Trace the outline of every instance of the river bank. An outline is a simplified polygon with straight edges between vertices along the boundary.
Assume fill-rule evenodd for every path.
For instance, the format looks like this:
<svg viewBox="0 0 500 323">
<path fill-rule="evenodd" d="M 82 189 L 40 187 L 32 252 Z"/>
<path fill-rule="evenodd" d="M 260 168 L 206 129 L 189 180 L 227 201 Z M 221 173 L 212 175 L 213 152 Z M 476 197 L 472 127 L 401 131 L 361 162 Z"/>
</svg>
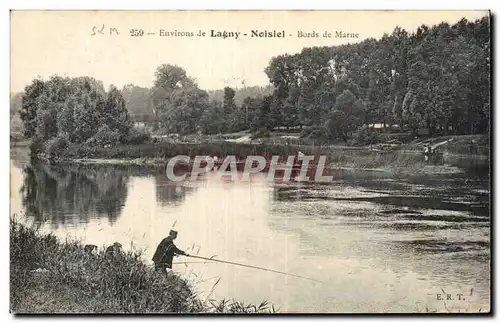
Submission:
<svg viewBox="0 0 500 323">
<path fill-rule="evenodd" d="M 264 302 L 257 306 L 244 304 L 236 301 L 218 301 L 203 299 L 197 295 L 194 285 L 175 274 L 171 274 L 166 278 L 141 261 L 141 252 L 129 252 L 114 256 L 106 256 L 103 251 L 93 255 L 84 251 L 84 246 L 78 241 L 59 241 L 53 234 L 42 234 L 36 228 L 26 226 L 11 218 L 10 229 L 10 288 L 11 292 L 10 308 L 13 313 L 19 314 L 38 313 L 141 313 L 245 313 L 274 312 L 275 308 Z"/>
<path fill-rule="evenodd" d="M 472 155 L 446 154 L 442 159 L 441 164 L 433 164 L 425 161 L 423 154 L 410 152 L 384 152 L 382 153 L 367 150 L 363 152 L 343 151 L 345 152 L 331 154 L 326 156 L 326 161 L 325 170 L 360 170 L 389 173 L 397 175 L 419 174 L 424 175 L 446 174 L 459 173 L 464 172 L 459 165 L 471 165 L 478 167 L 487 168 L 489 164 L 489 156 L 479 155 Z M 125 167 L 141 167 L 159 169 L 164 169 L 171 158 L 144 158 L 114 158 L 110 159 L 100 158 L 59 158 L 52 162 L 65 164 L 86 165 L 105 165 Z M 49 159 L 40 154 L 39 159 L 49 163 Z"/>
<path fill-rule="evenodd" d="M 460 173 L 462 166 L 469 166 L 487 168 L 489 164 L 489 138 L 484 135 L 474 135 L 472 136 L 452 136 L 432 138 L 397 146 L 383 147 L 376 146 L 356 147 L 332 145 L 328 146 L 315 146 L 272 144 L 254 144 L 227 142 L 209 143 L 184 143 L 154 142 L 137 145 L 122 145 L 108 148 L 73 145 L 67 147 L 61 155 L 49 159 L 43 154 L 39 154 L 38 158 L 47 161 L 58 163 L 129 166 L 138 166 L 156 168 L 163 168 L 173 156 L 184 155 L 193 157 L 199 155 L 218 156 L 222 158 L 228 155 L 233 155 L 240 160 L 244 160 L 247 156 L 254 155 L 265 156 L 269 160 L 271 156 L 278 155 L 286 160 L 286 156 L 297 155 L 299 151 L 306 155 L 326 155 L 326 163 L 325 168 L 332 170 L 341 169 L 357 169 L 387 172 L 395 174 L 433 174 Z M 434 153 L 429 160 L 425 158 L 424 151 L 428 144 L 433 148 Z"/>
</svg>

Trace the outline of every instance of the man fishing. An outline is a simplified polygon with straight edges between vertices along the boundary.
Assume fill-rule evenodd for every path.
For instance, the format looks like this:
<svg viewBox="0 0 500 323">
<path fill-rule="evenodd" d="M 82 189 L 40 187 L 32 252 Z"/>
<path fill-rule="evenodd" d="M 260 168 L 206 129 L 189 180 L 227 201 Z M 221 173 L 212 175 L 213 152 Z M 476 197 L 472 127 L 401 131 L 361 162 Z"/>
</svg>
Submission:
<svg viewBox="0 0 500 323">
<path fill-rule="evenodd" d="M 168 237 L 165 238 L 160 242 L 152 259 L 155 265 L 155 270 L 163 272 L 166 276 L 167 272 L 167 268 L 172 269 L 172 263 L 174 255 L 181 255 L 190 256 L 183 251 L 177 248 L 173 242 L 177 237 L 177 231 L 171 230 Z"/>
</svg>

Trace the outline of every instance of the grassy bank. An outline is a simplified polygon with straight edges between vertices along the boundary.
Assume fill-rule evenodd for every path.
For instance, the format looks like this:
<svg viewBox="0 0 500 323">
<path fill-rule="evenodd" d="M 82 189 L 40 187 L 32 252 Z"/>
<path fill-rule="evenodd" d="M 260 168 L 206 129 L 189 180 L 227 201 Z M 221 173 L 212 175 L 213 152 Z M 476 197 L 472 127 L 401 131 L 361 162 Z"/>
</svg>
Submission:
<svg viewBox="0 0 500 323">
<path fill-rule="evenodd" d="M 164 142 L 162 143 L 148 143 L 137 145 L 122 145 L 110 148 L 90 147 L 75 145 L 70 146 L 63 154 L 63 158 L 77 159 L 81 158 L 90 159 L 139 159 L 143 158 L 162 159 L 167 159 L 175 156 L 182 155 L 194 156 L 199 155 L 221 156 L 232 155 L 237 155 L 243 158 L 250 155 L 279 155 L 284 156 L 297 154 L 297 149 L 300 148 L 303 153 L 308 154 L 320 153 L 319 147 L 299 147 L 282 145 L 254 144 L 245 144 L 228 142 L 191 144 L 187 143 L 172 143 Z"/>
<path fill-rule="evenodd" d="M 451 136 L 417 140 L 411 143 L 385 149 L 365 147 L 350 147 L 334 145 L 326 146 L 314 146 L 275 144 L 250 144 L 229 142 L 207 143 L 173 143 L 169 142 L 147 143 L 136 145 L 122 145 L 110 148 L 92 147 L 77 145 L 70 145 L 60 157 L 59 161 L 81 164 L 103 164 L 156 167 L 165 165 L 169 158 L 180 155 L 187 155 L 192 158 L 198 155 L 222 156 L 235 155 L 243 159 L 250 155 L 272 156 L 277 155 L 284 157 L 297 154 L 298 150 L 307 155 L 326 155 L 328 167 L 333 168 L 376 169 L 399 173 L 432 173 L 444 171 L 429 167 L 429 162 L 425 161 L 423 152 L 427 144 L 432 145 L 443 160 L 431 162 L 443 168 L 447 165 L 459 166 L 476 165 L 480 167 L 486 167 L 489 162 L 490 149 L 488 135 L 474 135 L 472 136 Z"/>
<path fill-rule="evenodd" d="M 405 150 L 415 150 L 422 151 L 426 143 L 432 146 L 437 146 L 435 149 L 440 152 L 456 155 L 470 155 L 489 156 L 491 152 L 490 145 L 490 139 L 488 135 L 460 135 L 458 136 L 446 136 L 431 138 L 423 140 L 418 140 L 409 144 L 404 147 Z"/>
<path fill-rule="evenodd" d="M 140 253 L 130 252 L 115 256 L 107 256 L 103 253 L 92 255 L 85 252 L 81 243 L 74 241 L 60 241 L 52 234 L 45 235 L 35 228 L 26 226 L 11 219 L 10 228 L 10 306 L 13 313 L 218 313 L 257 313 L 275 311 L 264 302 L 258 306 L 245 304 L 235 301 L 226 301 L 202 300 L 196 293 L 190 283 L 174 274 L 170 274 L 167 278 L 156 272 L 142 262 Z"/>
</svg>

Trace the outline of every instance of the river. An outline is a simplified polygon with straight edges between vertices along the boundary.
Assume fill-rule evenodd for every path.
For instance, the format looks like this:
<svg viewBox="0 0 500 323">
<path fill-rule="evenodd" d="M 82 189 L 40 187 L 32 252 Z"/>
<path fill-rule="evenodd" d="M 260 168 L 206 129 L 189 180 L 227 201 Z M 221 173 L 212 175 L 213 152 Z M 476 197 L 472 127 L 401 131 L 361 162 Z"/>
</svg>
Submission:
<svg viewBox="0 0 500 323">
<path fill-rule="evenodd" d="M 170 182 L 160 171 L 107 166 L 66 166 L 30 165 L 22 148 L 11 150 L 11 214 L 18 214 L 28 221 L 44 223 L 42 229 L 63 238 L 71 237 L 101 246 L 118 241 L 127 249 L 141 249 L 148 264 L 157 245 L 173 226 L 178 231 L 177 246 L 189 253 L 292 273 L 316 279 L 320 282 L 253 269 L 217 263 L 193 263 L 201 260 L 183 257 L 175 258 L 174 270 L 195 283 L 202 298 L 226 298 L 255 303 L 267 300 L 284 312 L 377 313 L 452 311 L 490 311 L 490 196 L 488 171 L 472 168 L 459 173 L 427 176 L 396 176 L 386 172 L 342 170 L 333 172 L 334 180 L 327 184 L 268 182 L 264 175 L 255 177 L 249 182 L 217 180 L 213 175 L 196 182 Z"/>
</svg>

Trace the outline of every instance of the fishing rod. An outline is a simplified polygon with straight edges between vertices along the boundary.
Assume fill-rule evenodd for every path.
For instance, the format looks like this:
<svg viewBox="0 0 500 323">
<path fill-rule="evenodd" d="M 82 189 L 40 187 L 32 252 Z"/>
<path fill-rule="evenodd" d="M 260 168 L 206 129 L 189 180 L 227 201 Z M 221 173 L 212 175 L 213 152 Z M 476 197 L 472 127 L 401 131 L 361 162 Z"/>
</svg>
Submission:
<svg viewBox="0 0 500 323">
<path fill-rule="evenodd" d="M 204 261 L 205 262 L 199 261 L 195 261 L 197 262 L 192 261 L 194 262 L 173 262 L 173 264 L 208 264 L 208 262 Z"/>
<path fill-rule="evenodd" d="M 311 278 L 294 274 L 278 271 L 261 267 L 249 265 L 233 262 L 204 257 L 191 255 L 185 255 L 188 257 L 196 258 L 205 260 L 209 261 L 213 261 L 223 263 L 235 265 L 240 266 L 267 271 L 296 277 L 310 280 L 322 283 L 324 283 L 325 282 L 321 281 Z"/>
</svg>

